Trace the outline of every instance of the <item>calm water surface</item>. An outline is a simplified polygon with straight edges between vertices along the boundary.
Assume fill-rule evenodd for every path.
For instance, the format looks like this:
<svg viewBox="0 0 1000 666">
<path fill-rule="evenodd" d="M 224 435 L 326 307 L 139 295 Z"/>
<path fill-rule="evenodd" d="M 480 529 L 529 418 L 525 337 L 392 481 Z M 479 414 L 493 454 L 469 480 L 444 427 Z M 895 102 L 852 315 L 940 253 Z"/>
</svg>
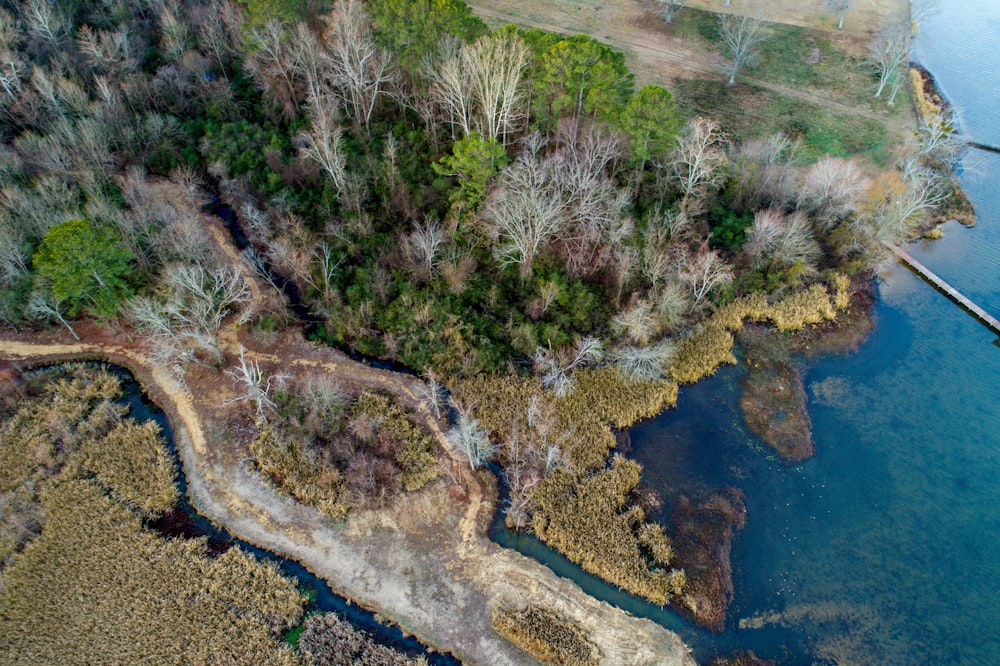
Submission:
<svg viewBox="0 0 1000 666">
<path fill-rule="evenodd" d="M 679 408 L 633 430 L 634 455 L 646 466 L 649 480 L 664 487 L 734 484 L 746 490 L 749 524 L 736 543 L 737 594 L 729 630 L 718 640 L 688 632 L 701 658 L 735 644 L 787 663 L 1000 665 L 1000 403 L 995 392 L 1000 375 L 1000 354 L 995 335 L 904 268 L 889 265 L 880 280 L 875 332 L 856 354 L 816 361 L 805 375 L 818 455 L 803 465 L 784 468 L 753 449 L 757 444 L 746 433 L 737 409 L 739 369 L 728 370 L 706 383 L 681 391 Z M 916 53 L 957 108 L 966 133 L 978 143 L 1000 147 L 1000 3 L 995 0 L 957 0 L 922 24 Z M 942 241 L 915 244 L 909 249 L 918 259 L 995 315 L 1000 312 L 1000 155 L 975 149 L 966 156 L 963 182 L 979 213 L 975 229 L 948 226 Z"/>
</svg>

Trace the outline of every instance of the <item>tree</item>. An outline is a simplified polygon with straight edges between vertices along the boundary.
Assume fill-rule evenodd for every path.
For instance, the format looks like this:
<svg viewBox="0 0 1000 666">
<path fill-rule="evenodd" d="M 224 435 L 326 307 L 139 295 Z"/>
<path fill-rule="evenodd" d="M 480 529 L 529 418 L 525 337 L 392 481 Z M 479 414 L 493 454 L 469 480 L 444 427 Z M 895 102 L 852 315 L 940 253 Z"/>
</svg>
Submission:
<svg viewBox="0 0 1000 666">
<path fill-rule="evenodd" d="M 488 31 L 484 22 L 473 14 L 470 6 L 461 0 L 371 0 L 366 3 L 375 20 L 376 37 L 380 45 L 395 54 L 402 67 L 415 79 L 420 71 L 424 60 L 433 54 L 443 38 L 452 37 L 460 44 L 471 43 Z"/>
<path fill-rule="evenodd" d="M 681 126 L 681 116 L 677 111 L 670 92 L 658 85 L 650 85 L 642 88 L 630 99 L 619 119 L 619 125 L 631 143 L 633 165 L 641 165 L 652 158 L 665 156 L 675 144 L 677 133 Z"/>
<path fill-rule="evenodd" d="M 601 120 L 610 120 L 625 106 L 632 92 L 633 76 L 625 63 L 623 53 L 612 49 L 588 36 L 579 35 L 553 43 L 542 55 L 534 78 L 535 91 L 534 115 L 543 128 L 552 129 L 560 117 L 569 116 L 579 119 L 586 114 Z"/>
<path fill-rule="evenodd" d="M 106 316 L 113 315 L 131 291 L 128 279 L 135 258 L 110 226 L 96 226 L 83 219 L 74 219 L 52 227 L 41 242 L 32 259 L 33 264 L 39 275 L 47 281 L 56 300 L 67 303 L 69 315 L 74 316 L 87 306 L 99 315 Z"/>
<path fill-rule="evenodd" d="M 671 24 L 676 16 L 680 11 L 687 4 L 687 0 L 658 0 L 660 6 L 659 15 L 666 23 Z"/>
<path fill-rule="evenodd" d="M 507 143 L 508 135 L 527 119 L 526 90 L 523 81 L 523 75 L 531 61 L 531 54 L 525 41 L 514 28 L 506 28 L 482 37 L 469 47 L 463 48 L 463 53 L 468 52 L 467 60 L 471 78 L 471 91 L 476 104 L 479 129 L 487 139 L 499 138 L 503 145 Z"/>
<path fill-rule="evenodd" d="M 902 84 L 903 74 L 909 58 L 911 38 L 910 28 L 906 24 L 896 23 L 884 29 L 873 39 L 868 48 L 868 61 L 878 78 L 875 88 L 875 97 L 879 98 L 888 86 L 890 93 L 888 101 L 889 106 L 894 105 L 894 99 Z"/>
<path fill-rule="evenodd" d="M 250 402 L 254 404 L 258 418 L 266 423 L 268 414 L 276 410 L 277 406 L 272 396 L 275 390 L 281 387 L 289 377 L 285 375 L 266 375 L 256 360 L 248 360 L 245 355 L 245 351 L 241 345 L 239 357 L 239 365 L 226 371 L 233 378 L 236 384 L 238 396 L 226 402 Z"/>
<path fill-rule="evenodd" d="M 710 119 L 695 117 L 688 122 L 685 134 L 679 138 L 671 165 L 675 177 L 679 180 L 682 190 L 682 210 L 688 210 L 692 198 L 703 196 L 707 188 L 721 183 L 723 175 L 721 169 L 726 160 L 725 153 L 721 147 L 723 138 L 717 124 Z"/>
<path fill-rule="evenodd" d="M 562 397 L 573 391 L 573 381 L 571 374 L 573 370 L 599 362 L 603 357 L 604 352 L 602 343 L 598 338 L 586 336 L 578 339 L 573 346 L 559 349 L 540 347 L 536 349 L 533 360 L 536 373 L 540 374 L 543 387 L 552 389 L 557 397 Z"/>
<path fill-rule="evenodd" d="M 714 288 L 728 284 L 733 280 L 733 274 L 731 268 L 722 260 L 717 251 L 702 248 L 698 253 L 693 256 L 686 254 L 682 256 L 680 266 L 679 279 L 690 288 L 696 306 L 702 302 Z"/>
<path fill-rule="evenodd" d="M 756 2 L 750 5 L 748 13 L 739 15 L 725 13 L 720 15 L 720 37 L 722 41 L 725 55 L 729 57 L 732 62 L 726 70 L 729 76 L 727 85 L 731 86 L 735 84 L 735 77 L 741 68 L 755 65 L 759 57 L 758 45 L 767 38 L 762 13 L 762 6 Z"/>
<path fill-rule="evenodd" d="M 496 447 L 490 439 L 489 434 L 472 414 L 470 409 L 454 404 L 458 417 L 457 422 L 448 432 L 446 436 L 447 440 L 455 450 L 462 453 L 468 458 L 471 469 L 475 470 L 490 460 L 496 452 Z"/>
<path fill-rule="evenodd" d="M 845 15 L 850 8 L 853 0 L 826 0 L 826 4 L 829 9 L 835 13 L 839 20 L 838 25 L 839 30 L 843 30 Z"/>
<path fill-rule="evenodd" d="M 302 156 L 317 163 L 323 170 L 333 183 L 339 193 L 345 188 L 347 175 L 346 160 L 341 146 L 342 134 L 342 129 L 335 121 L 334 117 L 335 109 L 331 110 L 327 105 L 314 105 L 314 110 L 310 131 L 301 133 L 298 138 L 300 149 Z"/>
<path fill-rule="evenodd" d="M 450 198 L 454 202 L 461 202 L 470 210 L 477 209 L 485 197 L 489 183 L 493 176 L 510 162 L 503 145 L 495 138 L 484 139 L 480 133 L 474 131 L 454 144 L 452 154 L 442 157 L 439 163 L 431 164 L 437 174 L 456 176 L 459 181 L 459 189 L 452 193 Z"/>
<path fill-rule="evenodd" d="M 514 264 L 519 266 L 521 278 L 525 280 L 532 275 L 534 260 L 540 250 L 560 228 L 565 221 L 566 205 L 559 193 L 554 190 L 536 152 L 529 147 L 527 154 L 503 172 L 499 186 L 490 194 L 484 206 L 483 217 L 488 224 L 487 231 L 496 244 L 494 252 L 503 266 Z M 536 143 L 536 150 L 541 148 Z"/>
<path fill-rule="evenodd" d="M 337 0 L 325 36 L 330 64 L 335 84 L 341 89 L 348 110 L 358 131 L 364 128 L 367 133 L 375 108 L 381 97 L 395 95 L 398 84 L 396 69 L 391 55 L 376 45 L 369 18 L 360 0 Z"/>
</svg>

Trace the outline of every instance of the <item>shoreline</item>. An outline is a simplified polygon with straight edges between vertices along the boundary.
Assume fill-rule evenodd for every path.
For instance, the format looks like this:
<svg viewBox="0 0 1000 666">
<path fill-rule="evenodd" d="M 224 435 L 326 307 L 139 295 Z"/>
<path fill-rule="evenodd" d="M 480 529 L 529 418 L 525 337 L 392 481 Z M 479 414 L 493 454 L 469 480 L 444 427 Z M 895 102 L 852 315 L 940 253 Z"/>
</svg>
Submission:
<svg viewBox="0 0 1000 666">
<path fill-rule="evenodd" d="M 298 562 L 329 583 L 337 593 L 389 618 L 433 650 L 449 651 L 468 663 L 512 664 L 529 663 L 528 656 L 494 633 L 490 620 L 491 609 L 501 605 L 535 604 L 555 609 L 583 627 L 601 649 L 601 664 L 694 664 L 679 637 L 654 622 L 633 617 L 582 592 L 575 583 L 555 576 L 546 566 L 485 539 L 478 528 L 485 507 L 478 479 L 462 479 L 470 484 L 467 509 L 444 517 L 435 514 L 439 507 L 432 494 L 449 496 L 442 482 L 410 499 L 410 506 L 378 516 L 366 511 L 335 530 L 327 527 L 309 509 L 279 495 L 242 470 L 233 456 L 229 464 L 209 444 L 205 429 L 221 425 L 203 416 L 209 406 L 193 397 L 162 369 L 152 368 L 140 354 L 126 345 L 85 342 L 65 345 L 63 336 L 20 336 L 0 335 L 0 355 L 13 361 L 49 362 L 83 357 L 110 361 L 130 369 L 153 401 L 168 415 L 188 478 L 189 492 L 194 506 L 210 520 L 226 527 L 234 536 Z M 458 613 L 464 619 L 460 627 L 448 620 Z M 460 527 L 472 528 L 472 534 L 454 528 L 456 518 Z M 429 551 L 428 532 L 437 537 Z M 412 596 L 413 585 L 421 592 L 419 600 Z"/>
</svg>

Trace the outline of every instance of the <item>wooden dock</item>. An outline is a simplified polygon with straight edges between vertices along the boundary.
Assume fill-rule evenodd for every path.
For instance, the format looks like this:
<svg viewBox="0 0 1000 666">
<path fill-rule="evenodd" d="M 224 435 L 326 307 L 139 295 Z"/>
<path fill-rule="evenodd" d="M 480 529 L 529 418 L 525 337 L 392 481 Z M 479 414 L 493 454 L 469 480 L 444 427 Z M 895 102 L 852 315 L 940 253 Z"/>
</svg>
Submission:
<svg viewBox="0 0 1000 666">
<path fill-rule="evenodd" d="M 951 299 L 972 314 L 994 332 L 1000 335 L 1000 322 L 995 318 L 914 258 L 898 246 L 885 242 L 886 247 L 893 251 L 902 262 Z"/>
</svg>

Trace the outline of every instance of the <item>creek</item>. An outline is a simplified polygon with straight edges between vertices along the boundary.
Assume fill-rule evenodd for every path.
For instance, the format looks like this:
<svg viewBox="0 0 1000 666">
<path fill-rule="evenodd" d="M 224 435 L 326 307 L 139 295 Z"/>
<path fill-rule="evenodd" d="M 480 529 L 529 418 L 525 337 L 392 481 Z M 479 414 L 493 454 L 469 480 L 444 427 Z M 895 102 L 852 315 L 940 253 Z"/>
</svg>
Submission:
<svg viewBox="0 0 1000 666">
<path fill-rule="evenodd" d="M 176 481 L 179 497 L 175 510 L 165 518 L 153 522 L 148 526 L 170 537 L 198 538 L 206 537 L 210 554 L 236 546 L 260 559 L 272 561 L 286 577 L 292 578 L 309 599 L 305 612 L 335 612 L 382 643 L 411 655 L 423 654 L 429 663 L 444 666 L 457 666 L 460 662 L 450 655 L 431 651 L 413 636 L 405 636 L 398 627 L 381 624 L 375 615 L 334 592 L 327 583 L 297 562 L 239 539 L 198 512 L 191 502 L 187 492 L 188 483 L 183 463 L 179 458 L 170 424 L 165 413 L 147 398 L 139 383 L 128 369 L 108 364 L 100 364 L 117 377 L 122 385 L 123 394 L 119 401 L 129 406 L 129 417 L 139 422 L 152 421 L 159 425 L 178 470 Z"/>
<path fill-rule="evenodd" d="M 692 627 L 673 613 L 640 602 L 600 583 L 531 538 L 499 531 L 496 539 L 541 560 L 594 595 L 678 631 L 702 663 L 734 649 L 749 649 L 784 666 L 814 664 L 973 665 L 1000 664 L 1000 556 L 1000 401 L 996 397 L 1000 360 L 995 335 L 907 269 L 893 263 L 882 266 L 873 314 L 877 329 L 855 353 L 802 362 L 817 455 L 801 464 L 788 467 L 770 459 L 745 426 L 738 405 L 742 367 L 724 368 L 713 377 L 681 390 L 677 407 L 631 429 L 632 456 L 644 465 L 644 482 L 666 495 L 735 485 L 745 492 L 748 526 L 736 539 L 732 556 L 736 593 L 725 632 L 713 636 Z M 993 0 L 953 0 L 922 21 L 914 52 L 956 110 L 964 134 L 973 144 L 1000 148 L 1000 59 L 1000 4 Z M 911 243 L 906 251 L 995 316 L 1000 310 L 1000 153 L 971 147 L 962 158 L 961 183 L 977 209 L 977 225 L 970 230 L 949 222 L 942 240 Z"/>
</svg>

